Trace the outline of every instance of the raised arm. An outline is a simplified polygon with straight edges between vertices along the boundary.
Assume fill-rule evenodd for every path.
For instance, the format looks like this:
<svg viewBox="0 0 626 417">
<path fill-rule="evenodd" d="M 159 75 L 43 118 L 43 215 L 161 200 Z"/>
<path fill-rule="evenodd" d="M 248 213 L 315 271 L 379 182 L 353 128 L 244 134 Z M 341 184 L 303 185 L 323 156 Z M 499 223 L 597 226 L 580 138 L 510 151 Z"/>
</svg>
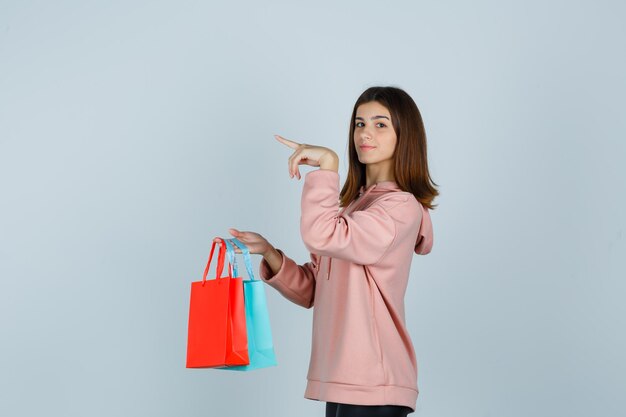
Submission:
<svg viewBox="0 0 626 417">
<path fill-rule="evenodd" d="M 302 196 L 301 207 L 302 211 L 300 225 L 301 236 L 308 251 L 323 256 L 344 259 L 362 265 L 376 264 L 383 257 L 394 241 L 399 233 L 408 233 L 410 228 L 405 227 L 403 223 L 417 221 L 416 215 L 421 215 L 417 201 L 404 192 L 394 192 L 382 197 L 365 209 L 345 214 L 339 213 L 339 174 L 331 170 L 320 169 L 306 173 Z"/>
</svg>

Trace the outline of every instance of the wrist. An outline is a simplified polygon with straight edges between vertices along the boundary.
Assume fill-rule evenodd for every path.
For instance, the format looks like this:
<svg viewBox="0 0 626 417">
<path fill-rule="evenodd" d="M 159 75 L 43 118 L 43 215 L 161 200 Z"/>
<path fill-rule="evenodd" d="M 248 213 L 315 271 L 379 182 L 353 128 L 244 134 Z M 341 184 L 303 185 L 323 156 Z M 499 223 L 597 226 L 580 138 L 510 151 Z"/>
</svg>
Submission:
<svg viewBox="0 0 626 417">
<path fill-rule="evenodd" d="M 272 247 L 262 254 L 263 258 L 264 258 L 267 260 L 269 260 L 273 258 L 280 258 L 281 256 L 279 252 L 273 247 Z"/>
<path fill-rule="evenodd" d="M 333 152 L 332 153 L 328 153 L 323 155 L 320 159 L 320 169 L 332 170 L 333 171 L 338 172 L 339 159 L 337 155 Z"/>
</svg>

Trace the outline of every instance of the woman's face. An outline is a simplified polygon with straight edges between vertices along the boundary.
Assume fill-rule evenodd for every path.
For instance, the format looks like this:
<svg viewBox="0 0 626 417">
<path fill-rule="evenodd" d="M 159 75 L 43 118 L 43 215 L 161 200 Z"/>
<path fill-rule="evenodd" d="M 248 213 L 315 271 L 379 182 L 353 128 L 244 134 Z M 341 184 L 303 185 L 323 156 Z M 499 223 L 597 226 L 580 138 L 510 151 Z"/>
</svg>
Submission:
<svg viewBox="0 0 626 417">
<path fill-rule="evenodd" d="M 391 120 L 391 116 L 387 108 L 375 101 L 358 105 L 354 122 L 354 141 L 359 161 L 364 164 L 370 164 L 393 159 L 397 138 Z M 372 148 L 362 148 L 363 145 L 369 146 Z"/>
</svg>

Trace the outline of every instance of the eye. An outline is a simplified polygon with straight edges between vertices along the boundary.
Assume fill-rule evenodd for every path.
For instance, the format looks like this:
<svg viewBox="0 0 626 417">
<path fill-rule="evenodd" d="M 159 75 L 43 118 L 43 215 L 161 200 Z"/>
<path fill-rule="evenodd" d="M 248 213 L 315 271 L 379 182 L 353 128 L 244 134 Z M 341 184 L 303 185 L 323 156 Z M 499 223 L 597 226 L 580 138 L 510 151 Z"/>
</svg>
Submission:
<svg viewBox="0 0 626 417">
<path fill-rule="evenodd" d="M 363 123 L 362 122 L 356 122 L 355 125 L 355 127 L 362 127 L 359 125 Z M 378 125 L 382 125 L 382 127 L 386 127 L 386 125 L 384 123 L 380 122 L 376 124 Z"/>
</svg>

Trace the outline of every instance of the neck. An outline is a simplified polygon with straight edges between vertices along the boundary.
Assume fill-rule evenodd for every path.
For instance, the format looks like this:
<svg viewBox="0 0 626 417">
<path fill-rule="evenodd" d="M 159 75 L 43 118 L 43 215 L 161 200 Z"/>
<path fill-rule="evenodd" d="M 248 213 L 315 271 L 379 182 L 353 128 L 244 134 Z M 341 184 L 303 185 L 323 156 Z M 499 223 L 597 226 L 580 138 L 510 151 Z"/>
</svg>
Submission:
<svg viewBox="0 0 626 417">
<path fill-rule="evenodd" d="M 396 181 L 393 172 L 393 160 L 386 160 L 377 163 L 367 164 L 365 171 L 366 183 L 366 187 L 368 187 L 375 183 L 387 181 Z"/>
</svg>

